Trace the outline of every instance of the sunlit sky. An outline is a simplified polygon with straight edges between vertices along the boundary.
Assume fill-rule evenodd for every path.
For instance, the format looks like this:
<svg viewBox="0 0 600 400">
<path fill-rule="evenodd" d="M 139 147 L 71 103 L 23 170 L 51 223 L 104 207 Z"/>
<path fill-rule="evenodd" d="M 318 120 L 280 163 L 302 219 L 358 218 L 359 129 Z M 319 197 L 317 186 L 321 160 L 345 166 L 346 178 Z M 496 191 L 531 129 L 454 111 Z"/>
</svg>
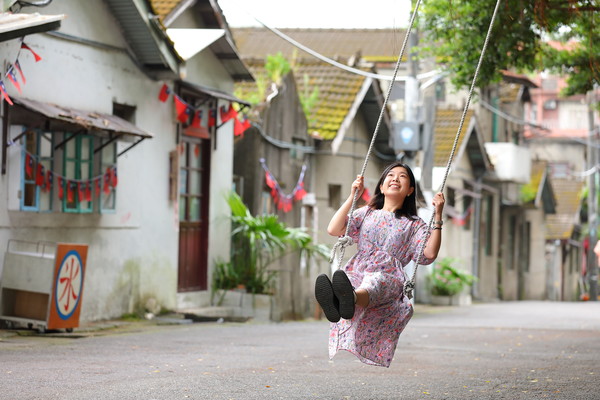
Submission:
<svg viewBox="0 0 600 400">
<path fill-rule="evenodd" d="M 228 23 L 232 27 L 262 26 L 255 19 L 259 19 L 270 27 L 285 28 L 406 28 L 410 17 L 410 0 L 311 0 L 297 1 L 275 0 L 217 0 L 223 11 Z"/>
</svg>

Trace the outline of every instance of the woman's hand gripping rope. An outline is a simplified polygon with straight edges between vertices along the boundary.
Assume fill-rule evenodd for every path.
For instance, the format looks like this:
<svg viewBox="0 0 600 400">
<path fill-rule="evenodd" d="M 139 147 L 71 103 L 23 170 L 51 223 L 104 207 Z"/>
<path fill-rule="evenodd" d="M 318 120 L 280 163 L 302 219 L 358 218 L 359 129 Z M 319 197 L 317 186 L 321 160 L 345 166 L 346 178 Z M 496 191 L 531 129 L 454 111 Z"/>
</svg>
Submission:
<svg viewBox="0 0 600 400">
<path fill-rule="evenodd" d="M 343 218 L 346 219 L 344 225 L 346 229 L 343 236 L 339 237 L 337 242 L 333 247 L 330 256 L 330 263 L 333 263 L 337 251 L 340 250 L 340 263 L 345 251 L 345 247 L 350 246 L 354 243 L 351 237 L 347 236 L 348 223 L 355 206 L 356 200 L 361 197 L 365 189 L 364 186 L 364 176 L 358 174 L 356 178 L 352 183 L 350 196 L 348 198 L 342 206 L 338 213 L 346 206 L 346 211 L 341 211 L 348 214 L 346 215 L 342 214 L 338 217 L 339 223 L 335 223 L 340 226 L 337 226 L 334 231 L 328 230 L 331 235 L 339 229 L 341 234 L 341 231 Z"/>
</svg>

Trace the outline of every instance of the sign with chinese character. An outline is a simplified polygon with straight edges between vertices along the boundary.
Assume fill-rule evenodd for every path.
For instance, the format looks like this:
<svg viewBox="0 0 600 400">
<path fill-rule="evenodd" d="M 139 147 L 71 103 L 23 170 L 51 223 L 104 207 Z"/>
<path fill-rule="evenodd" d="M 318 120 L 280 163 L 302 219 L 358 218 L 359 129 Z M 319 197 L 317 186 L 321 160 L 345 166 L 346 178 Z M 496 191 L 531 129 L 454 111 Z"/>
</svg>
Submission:
<svg viewBox="0 0 600 400">
<path fill-rule="evenodd" d="M 75 328 L 79 326 L 79 317 L 81 306 L 81 301 L 83 290 L 85 267 L 87 256 L 88 246 L 79 244 L 70 244 L 58 243 L 56 252 L 54 278 L 53 282 L 52 299 L 50 306 L 47 329 Z"/>
</svg>

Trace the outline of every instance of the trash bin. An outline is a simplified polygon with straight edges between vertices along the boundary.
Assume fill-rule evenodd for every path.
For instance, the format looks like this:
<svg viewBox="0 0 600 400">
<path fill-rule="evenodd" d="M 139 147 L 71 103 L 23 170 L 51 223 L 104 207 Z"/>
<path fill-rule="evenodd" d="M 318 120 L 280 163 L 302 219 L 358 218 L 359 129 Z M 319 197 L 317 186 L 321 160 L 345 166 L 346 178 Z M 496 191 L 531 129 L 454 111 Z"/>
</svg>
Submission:
<svg viewBox="0 0 600 400">
<path fill-rule="evenodd" d="M 88 246 L 84 244 L 33 242 L 12 240 L 8 242 L 0 284 L 0 319 L 12 327 L 24 327 L 33 328 L 43 332 L 49 330 L 64 329 L 68 332 L 79 326 L 79 317 L 80 313 Z"/>
</svg>

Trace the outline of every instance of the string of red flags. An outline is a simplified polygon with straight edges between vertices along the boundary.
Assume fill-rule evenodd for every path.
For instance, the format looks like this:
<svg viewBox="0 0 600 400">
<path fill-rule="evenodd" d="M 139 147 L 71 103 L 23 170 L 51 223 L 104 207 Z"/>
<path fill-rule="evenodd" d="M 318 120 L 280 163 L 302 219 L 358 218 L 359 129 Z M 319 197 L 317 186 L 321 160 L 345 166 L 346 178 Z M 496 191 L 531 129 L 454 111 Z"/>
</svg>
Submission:
<svg viewBox="0 0 600 400">
<path fill-rule="evenodd" d="M 8 104 L 13 105 L 13 103 L 7 92 L 5 81 L 9 80 L 19 93 L 22 93 L 22 89 L 21 85 L 26 83 L 26 79 L 21 66 L 19 58 L 21 54 L 21 51 L 26 50 L 30 52 L 34 56 L 35 62 L 39 62 L 42 58 L 24 42 L 22 38 L 20 47 L 14 62 L 7 65 L 7 70 L 0 81 L 0 93 L 4 99 Z"/>
<path fill-rule="evenodd" d="M 468 224 L 470 219 L 470 217 L 473 211 L 473 206 L 469 206 L 463 213 L 453 213 L 451 208 L 449 208 L 445 211 L 450 215 L 452 223 L 457 226 L 464 226 Z"/>
<path fill-rule="evenodd" d="M 80 202 L 87 201 L 92 201 L 92 198 L 98 198 L 102 192 L 108 196 L 112 189 L 117 187 L 118 181 L 117 169 L 116 165 L 111 165 L 107 166 L 105 171 L 100 175 L 86 179 L 77 179 L 69 178 L 50 169 L 46 169 L 39 157 L 27 151 L 19 144 L 9 139 L 8 146 L 18 145 L 25 154 L 25 180 L 34 182 L 39 187 L 42 192 L 50 192 L 55 184 L 58 190 L 58 196 L 61 201 L 66 197 L 68 202 L 72 202 L 77 198 Z"/>
<path fill-rule="evenodd" d="M 364 202 L 368 203 L 370 201 L 371 197 L 371 195 L 368 189 L 369 188 L 364 188 L 364 190 L 361 196 L 361 198 Z"/>
<path fill-rule="evenodd" d="M 297 182 L 291 194 L 285 194 L 282 190 L 279 184 L 267 166 L 264 158 L 260 158 L 261 165 L 265 172 L 265 178 L 267 186 L 271 189 L 270 193 L 277 208 L 287 213 L 287 212 L 291 211 L 294 201 L 298 201 L 305 197 L 306 191 L 304 188 L 304 177 L 307 166 L 303 165 Z"/>
<path fill-rule="evenodd" d="M 203 115 L 203 110 L 192 106 L 175 93 L 167 84 L 163 84 L 158 96 L 159 101 L 166 102 L 172 94 L 175 108 L 176 119 L 186 127 L 199 128 L 202 126 L 203 117 L 207 118 L 206 124 L 208 128 L 215 126 L 219 127 L 230 120 L 234 119 L 234 136 L 242 135 L 252 125 L 244 114 L 239 112 L 234 106 L 234 102 L 229 102 L 229 104 L 220 106 L 219 109 L 209 109 L 207 117 Z M 220 116 L 221 125 L 216 125 Z"/>
</svg>

